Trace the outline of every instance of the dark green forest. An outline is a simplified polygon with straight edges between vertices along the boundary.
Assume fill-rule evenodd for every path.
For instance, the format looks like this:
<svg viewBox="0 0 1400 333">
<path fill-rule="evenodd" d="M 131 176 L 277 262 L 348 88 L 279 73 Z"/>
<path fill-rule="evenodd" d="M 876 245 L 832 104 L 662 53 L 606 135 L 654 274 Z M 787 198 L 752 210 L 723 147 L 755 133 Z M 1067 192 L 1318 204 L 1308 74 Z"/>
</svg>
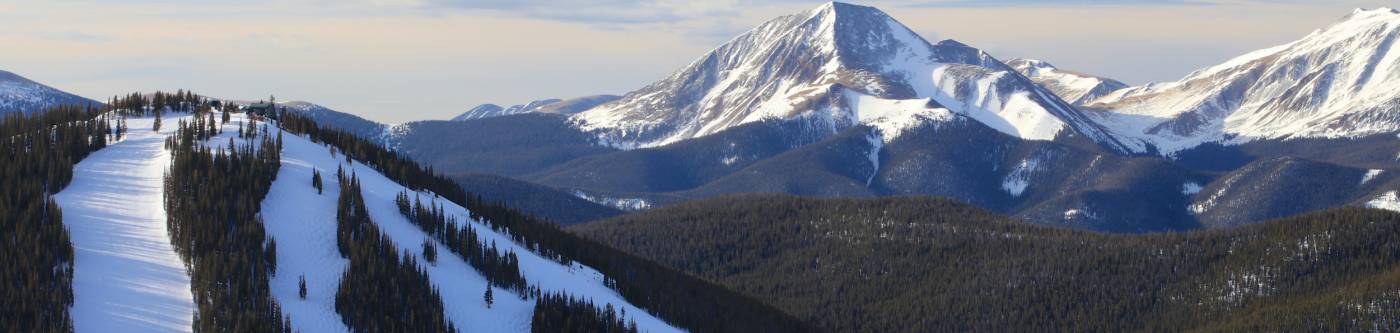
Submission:
<svg viewBox="0 0 1400 333">
<path fill-rule="evenodd" d="M 269 279 L 276 269 L 276 244 L 267 235 L 258 212 L 280 168 L 281 137 L 245 135 L 237 144 L 231 140 L 226 147 L 211 148 L 204 143 L 219 130 L 210 111 L 177 122 L 178 130 L 165 141 L 173 162 L 165 174 L 165 203 L 171 240 L 176 251 L 186 263 L 191 277 L 191 285 L 197 309 L 194 327 L 196 332 L 283 332 L 291 329 L 270 293 Z"/>
<path fill-rule="evenodd" d="M 635 322 L 624 321 L 625 311 L 621 312 L 614 309 L 610 304 L 600 307 L 587 300 L 582 300 L 565 295 L 557 294 L 545 294 L 537 299 L 532 316 L 531 332 L 540 333 L 567 332 L 628 333 L 637 333 L 638 329 Z"/>
<path fill-rule="evenodd" d="M 734 288 L 830 330 L 839 331 L 1355 331 L 1400 329 L 1400 213 L 1343 207 L 1234 229 L 1136 235 L 1112 235 L 1031 225 L 950 200 L 921 197 L 869 199 L 818 199 L 776 195 L 749 195 L 698 201 L 573 227 L 574 232 Z"/>
<path fill-rule="evenodd" d="M 411 254 L 400 252 L 398 247 L 374 224 L 365 205 L 357 175 L 338 170 L 337 177 L 341 189 L 337 207 L 337 242 L 341 255 L 349 259 L 349 266 L 342 276 L 336 296 L 336 309 L 346 325 L 356 332 L 455 332 L 456 330 L 444 316 L 442 297 L 429 280 L 427 274 Z"/>
<path fill-rule="evenodd" d="M 113 116 L 103 116 L 100 109 L 72 107 L 59 107 L 30 115 L 20 112 L 7 113 L 0 123 L 0 173 L 0 229 L 0 256 L 5 264 L 0 265 L 0 312 L 5 320 L 0 320 L 0 331 L 15 332 L 63 332 L 72 330 L 72 320 L 68 311 L 74 298 L 72 287 L 74 250 L 62 221 L 62 214 L 52 195 L 60 191 L 70 183 L 74 165 L 90 153 L 106 146 L 109 140 L 116 140 Z"/>
</svg>

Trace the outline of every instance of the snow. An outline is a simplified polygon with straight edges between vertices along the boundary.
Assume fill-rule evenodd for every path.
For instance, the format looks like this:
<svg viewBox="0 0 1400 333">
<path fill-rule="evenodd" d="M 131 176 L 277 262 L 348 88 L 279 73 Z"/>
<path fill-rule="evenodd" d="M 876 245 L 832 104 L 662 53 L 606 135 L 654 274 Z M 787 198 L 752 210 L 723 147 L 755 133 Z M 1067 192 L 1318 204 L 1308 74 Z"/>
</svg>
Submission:
<svg viewBox="0 0 1400 333">
<path fill-rule="evenodd" d="M 1400 195 L 1397 195 L 1397 191 L 1389 191 L 1381 195 L 1366 203 L 1366 206 L 1370 208 L 1381 209 L 1400 212 Z"/>
<path fill-rule="evenodd" d="M 1211 67 L 1194 72 L 1179 81 L 1123 89 L 1086 104 L 1090 108 L 1107 111 L 1089 113 L 1122 141 L 1135 142 L 1134 151 L 1145 152 L 1149 143 L 1162 154 L 1170 156 L 1205 143 L 1238 144 L 1259 140 L 1281 140 L 1297 138 L 1351 138 L 1400 131 L 1400 118 L 1394 117 L 1394 111 L 1400 107 L 1400 52 L 1394 52 L 1396 39 L 1400 39 L 1400 13 L 1383 8 L 1354 13 L 1345 20 L 1315 31 L 1297 41 L 1252 52 Z"/>
<path fill-rule="evenodd" d="M 129 137 L 89 156 L 75 167 L 74 183 L 55 197 L 65 212 L 65 221 L 77 250 L 74 273 L 75 304 L 72 310 L 76 331 L 129 332 L 191 331 L 195 309 L 184 264 L 174 252 L 165 225 L 162 196 L 163 174 L 170 157 L 163 147 L 163 138 L 172 132 L 180 116 L 166 118 L 161 133 L 150 132 L 151 118 L 129 118 Z M 423 260 L 421 242 L 429 237 L 400 214 L 392 199 L 404 188 L 359 162 L 345 164 L 343 156 L 332 155 L 328 147 L 285 132 L 282 167 L 262 205 L 261 214 L 270 237 L 278 243 L 278 269 L 271 281 L 272 295 L 292 321 L 293 329 L 302 332 L 348 332 L 333 306 L 339 278 L 349 264 L 336 250 L 334 207 L 339 194 L 334 170 L 343 164 L 361 178 L 365 200 L 373 220 L 400 249 Z M 480 298 L 488 282 L 457 255 L 439 255 L 437 264 L 425 266 L 431 282 L 441 291 L 447 316 L 462 331 L 529 332 L 534 300 L 503 296 L 488 310 Z M 440 199 L 447 213 L 472 224 L 486 243 L 492 242 L 519 255 L 522 273 L 531 284 L 547 292 L 561 292 L 622 309 L 646 332 L 676 332 L 681 331 L 623 300 L 619 294 L 603 285 L 601 273 L 581 265 L 566 266 L 536 255 L 478 221 L 471 221 L 465 208 Z M 224 145 L 245 119 L 236 113 L 232 122 L 223 126 L 224 132 L 205 144 Z M 322 171 L 325 193 L 317 195 L 311 184 L 312 169 Z M 305 275 L 309 292 L 305 301 L 298 296 L 297 281 Z M 435 244 L 441 254 L 451 254 L 442 244 Z M 510 291 L 495 289 L 496 295 L 514 295 Z"/>
<path fill-rule="evenodd" d="M 909 77 L 908 82 L 919 96 L 928 96 L 958 113 L 976 120 L 1000 132 L 1016 137 L 1029 140 L 1052 140 L 1066 127 L 1065 123 L 1040 104 L 1030 99 L 1029 92 L 1013 91 L 1006 95 L 1007 89 L 1000 88 L 1013 74 L 1003 71 L 994 72 L 984 67 L 960 64 L 924 63 L 909 62 L 892 65 L 896 68 L 893 72 L 904 73 Z"/>
<path fill-rule="evenodd" d="M 339 189 L 334 167 L 324 168 L 344 161 L 343 155 L 332 156 L 324 146 L 317 145 L 285 132 L 281 167 L 276 178 L 262 204 L 261 213 L 268 235 L 277 242 L 277 272 L 270 281 L 271 295 L 281 306 L 284 314 L 291 318 L 293 331 L 306 332 L 349 332 L 335 308 L 335 297 L 342 274 L 348 267 L 348 260 L 342 257 L 337 249 L 336 228 L 336 211 Z M 318 195 L 311 182 L 313 171 L 317 169 L 322 173 L 324 193 Z M 238 125 L 245 121 L 240 113 L 225 127 L 223 135 L 236 133 Z M 299 279 L 304 276 L 307 282 L 308 296 L 304 300 L 299 297 Z"/>
<path fill-rule="evenodd" d="M 163 139 L 173 132 L 179 115 L 163 118 L 164 125 L 159 133 L 151 131 L 153 118 L 128 118 L 129 131 L 126 138 L 90 155 L 75 166 L 73 182 L 55 197 L 64 214 L 63 222 L 68 229 L 76 252 L 73 277 L 74 304 L 71 310 L 75 332 L 191 332 L 195 308 L 185 265 L 173 249 L 167 229 L 163 200 L 163 175 L 171 157 L 163 146 Z"/>
<path fill-rule="evenodd" d="M 846 91 L 845 96 L 851 105 L 851 109 L 860 123 L 879 129 L 883 143 L 888 143 L 899 137 L 906 129 L 913 128 L 929 122 L 945 122 L 953 119 L 954 115 L 946 109 L 930 107 L 931 100 L 926 98 L 922 99 L 898 100 L 883 99 L 853 91 Z"/>
<path fill-rule="evenodd" d="M 926 119 L 947 119 L 948 114 L 962 114 L 1009 135 L 1030 140 L 1052 140 L 1069 125 L 1061 116 L 1075 117 L 1074 124 L 1086 124 L 1077 112 L 978 50 L 973 58 L 962 56 L 971 48 L 961 45 L 934 45 L 878 9 L 853 5 L 829 3 L 807 12 L 772 19 L 716 48 L 662 80 L 627 94 L 621 99 L 572 115 L 574 126 L 596 135 L 598 143 L 620 149 L 653 147 L 711 134 L 749 122 L 798 119 L 816 121 L 837 130 L 863 123 L 883 129 L 885 142 L 897 138 L 903 129 L 926 123 Z M 1107 138 L 1095 127 L 1084 127 L 1091 139 Z"/>
<path fill-rule="evenodd" d="M 867 153 L 867 155 L 872 167 L 871 173 L 866 182 L 866 186 L 868 187 L 873 183 L 873 179 L 878 176 L 880 168 L 880 158 L 879 154 L 885 142 L 880 131 L 871 131 L 867 136 L 867 140 L 871 145 L 870 149 Z"/>
<path fill-rule="evenodd" d="M 1002 182 L 1002 189 L 1013 196 L 1018 196 L 1022 195 L 1029 185 L 1030 179 L 1033 173 L 1039 169 L 1039 160 L 1035 158 L 1031 158 L 1022 161 L 1015 166 Z"/>
<path fill-rule="evenodd" d="M 1044 61 L 1032 59 L 1012 59 L 1005 63 L 1043 87 L 1051 91 L 1072 105 L 1078 105 L 1101 97 L 1119 89 L 1126 88 L 1126 85 L 1121 82 L 1075 72 L 1062 70 Z"/>
<path fill-rule="evenodd" d="M 727 166 L 731 166 L 738 161 L 738 156 L 730 155 L 726 156 L 721 159 L 721 163 Z"/>
<path fill-rule="evenodd" d="M 1068 209 L 1063 214 L 1063 220 L 1097 219 L 1097 215 L 1093 212 L 1086 209 Z"/>
<path fill-rule="evenodd" d="M 1364 185 L 1383 173 L 1384 170 L 1378 169 L 1370 169 L 1364 174 L 1360 183 L 1362 185 Z"/>
<path fill-rule="evenodd" d="M 1182 190 L 1182 194 L 1187 196 L 1191 196 L 1197 194 L 1202 190 L 1202 186 L 1194 182 L 1188 182 L 1183 185 Z"/>
<path fill-rule="evenodd" d="M 374 222 L 402 251 L 418 257 L 423 262 L 421 242 L 429 236 L 401 215 L 393 201 L 396 195 L 407 189 L 357 161 L 346 166 L 343 158 L 334 158 L 327 147 L 288 132 L 284 137 L 283 170 L 264 204 L 264 218 L 275 238 L 287 237 L 287 242 L 279 240 L 279 266 L 282 260 L 298 260 L 308 266 L 284 271 L 279 267 L 279 274 L 274 283 L 274 295 L 280 300 L 292 297 L 294 274 L 327 274 L 344 265 L 335 251 L 333 208 L 324 214 L 299 212 L 297 207 L 278 207 L 279 202 L 306 200 L 308 205 L 334 204 L 335 169 L 344 164 L 347 173 L 353 171 L 359 176 L 366 205 Z M 488 281 L 463 260 L 435 241 L 439 254 L 436 264 L 424 266 L 432 283 L 441 292 L 447 317 L 462 331 L 503 332 L 528 332 L 533 308 L 533 300 L 522 300 L 507 290 L 495 289 L 496 303 L 487 309 L 481 297 Z M 576 264 L 570 267 L 539 256 L 480 222 L 471 220 L 466 209 L 445 200 L 438 200 L 449 214 L 461 221 L 470 221 L 486 244 L 494 242 L 504 250 L 514 251 L 519 257 L 522 273 L 530 283 L 546 292 L 562 292 L 626 310 L 629 320 L 635 320 L 642 331 L 655 332 L 681 331 L 623 300 L 616 292 L 603 285 L 601 274 L 590 268 Z M 324 324 L 335 318 L 329 307 L 334 302 L 317 293 L 332 293 L 334 281 L 314 280 L 308 275 L 308 287 L 313 288 L 306 302 L 292 301 L 285 311 L 293 314 L 294 326 L 305 331 L 341 331 L 341 327 Z M 318 196 L 310 189 L 310 168 L 322 169 L 328 192 Z M 295 248 L 306 252 L 283 258 L 282 247 Z M 426 200 L 435 196 L 425 191 L 421 196 Z M 293 244 L 302 239 L 306 244 Z M 306 314 L 306 320 L 296 313 Z"/>
<path fill-rule="evenodd" d="M 626 211 L 637 211 L 651 208 L 652 204 L 644 199 L 638 198 L 616 198 L 593 195 L 587 193 L 580 190 L 576 190 L 572 192 L 576 197 L 598 204 L 615 208 Z"/>
<path fill-rule="evenodd" d="M 1204 200 L 1198 201 L 1188 206 L 1188 210 L 1194 214 L 1201 214 L 1213 208 L 1221 198 L 1223 198 L 1227 191 L 1229 191 L 1235 182 L 1236 182 L 1243 177 L 1234 177 L 1224 181 L 1220 188 Z"/>
</svg>

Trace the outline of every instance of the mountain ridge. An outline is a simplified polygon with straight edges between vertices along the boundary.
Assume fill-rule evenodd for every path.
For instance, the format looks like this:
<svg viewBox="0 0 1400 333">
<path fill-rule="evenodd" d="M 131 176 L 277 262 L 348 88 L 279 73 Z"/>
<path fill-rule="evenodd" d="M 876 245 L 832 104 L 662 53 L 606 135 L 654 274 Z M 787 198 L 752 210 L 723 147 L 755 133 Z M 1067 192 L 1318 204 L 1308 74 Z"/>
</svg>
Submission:
<svg viewBox="0 0 1400 333">
<path fill-rule="evenodd" d="M 12 72 L 0 70 L 0 115 L 13 112 L 33 113 L 51 107 L 62 105 L 99 106 L 104 105 L 94 100 L 60 90 L 29 79 Z"/>
<path fill-rule="evenodd" d="M 1389 8 L 1367 10 L 1359 9 L 1340 20 L 1292 42 L 1251 52 L 1220 64 L 1195 71 L 1178 81 L 1126 88 L 1084 104 L 1087 112 L 1137 152 L 1155 151 L 1168 155 L 1210 142 L 1237 144 L 1258 140 L 1286 140 L 1300 138 L 1350 138 L 1381 133 L 1400 132 L 1400 52 L 1393 43 L 1400 35 L 1400 11 Z"/>
<path fill-rule="evenodd" d="M 1013 136 L 1037 140 L 1053 140 L 1062 134 L 1081 135 L 1115 148 L 1116 142 L 1072 106 L 1038 87 L 987 53 L 953 40 L 930 43 L 882 11 L 875 8 L 832 2 L 808 11 L 773 19 L 723 44 L 664 79 L 572 117 L 581 129 L 596 134 L 602 143 L 625 149 L 657 146 L 709 134 L 744 123 L 773 119 L 806 119 L 814 125 L 830 128 L 831 132 L 860 123 L 873 123 L 887 129 L 885 140 L 892 140 L 899 128 L 946 119 L 951 115 L 970 117 Z M 906 104 L 905 111 L 894 114 L 865 114 L 854 111 L 853 104 Z"/>
</svg>

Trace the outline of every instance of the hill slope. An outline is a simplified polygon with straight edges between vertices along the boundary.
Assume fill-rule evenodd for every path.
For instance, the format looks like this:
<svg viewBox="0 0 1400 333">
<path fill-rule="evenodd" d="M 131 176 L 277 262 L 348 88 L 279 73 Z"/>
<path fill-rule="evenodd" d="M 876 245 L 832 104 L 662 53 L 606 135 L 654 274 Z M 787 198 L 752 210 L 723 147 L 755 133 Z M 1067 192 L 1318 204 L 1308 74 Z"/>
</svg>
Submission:
<svg viewBox="0 0 1400 333">
<path fill-rule="evenodd" d="M 7 71 L 0 71 L 0 115 L 11 112 L 18 112 L 33 113 L 58 105 L 85 105 L 100 106 L 99 102 L 65 92 L 31 80 Z"/>
<path fill-rule="evenodd" d="M 753 195 L 704 200 L 573 227 L 575 232 L 745 291 L 795 314 L 838 331 L 1000 331 L 1037 330 L 1102 331 L 1262 330 L 1267 331 L 1363 330 L 1396 326 L 1400 307 L 1400 213 L 1347 208 L 1300 216 L 1231 230 L 1133 236 L 1115 236 L 1025 225 L 971 206 L 942 199 L 908 197 L 867 200 L 841 199 L 808 199 L 785 196 Z"/>
</svg>

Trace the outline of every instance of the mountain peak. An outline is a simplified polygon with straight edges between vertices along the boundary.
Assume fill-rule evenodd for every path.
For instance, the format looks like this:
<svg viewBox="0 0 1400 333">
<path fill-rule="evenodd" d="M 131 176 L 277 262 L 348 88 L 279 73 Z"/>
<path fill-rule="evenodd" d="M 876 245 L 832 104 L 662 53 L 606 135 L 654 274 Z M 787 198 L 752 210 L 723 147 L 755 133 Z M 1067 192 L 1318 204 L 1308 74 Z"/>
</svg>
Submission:
<svg viewBox="0 0 1400 333">
<path fill-rule="evenodd" d="M 865 13 L 879 13 L 883 14 L 883 12 L 877 8 L 873 7 L 853 4 L 835 1 L 831 1 L 823 4 L 814 9 L 813 11 L 819 14 L 827 13 L 834 14 Z"/>
<path fill-rule="evenodd" d="M 918 127 L 935 114 L 957 113 L 972 118 L 1008 135 L 1035 140 L 1052 140 L 1068 127 L 1093 139 L 1106 138 L 1073 108 L 981 50 L 948 39 L 935 45 L 879 9 L 831 1 L 809 11 L 775 18 L 719 46 L 668 77 L 613 101 L 577 114 L 573 118 L 580 129 L 597 135 L 599 142 L 619 148 L 653 147 L 712 134 L 741 124 L 769 120 L 805 121 L 831 132 L 855 125 L 876 123 Z M 892 140 L 902 129 L 882 128 L 885 140 Z M 905 107 L 899 115 L 881 114 L 897 106 Z"/>
<path fill-rule="evenodd" d="M 1379 7 L 1372 9 L 1358 8 L 1354 9 L 1350 17 L 1348 17 L 1352 19 L 1378 15 L 1389 15 L 1400 14 L 1400 9 L 1398 9 L 1387 7 Z"/>
</svg>

